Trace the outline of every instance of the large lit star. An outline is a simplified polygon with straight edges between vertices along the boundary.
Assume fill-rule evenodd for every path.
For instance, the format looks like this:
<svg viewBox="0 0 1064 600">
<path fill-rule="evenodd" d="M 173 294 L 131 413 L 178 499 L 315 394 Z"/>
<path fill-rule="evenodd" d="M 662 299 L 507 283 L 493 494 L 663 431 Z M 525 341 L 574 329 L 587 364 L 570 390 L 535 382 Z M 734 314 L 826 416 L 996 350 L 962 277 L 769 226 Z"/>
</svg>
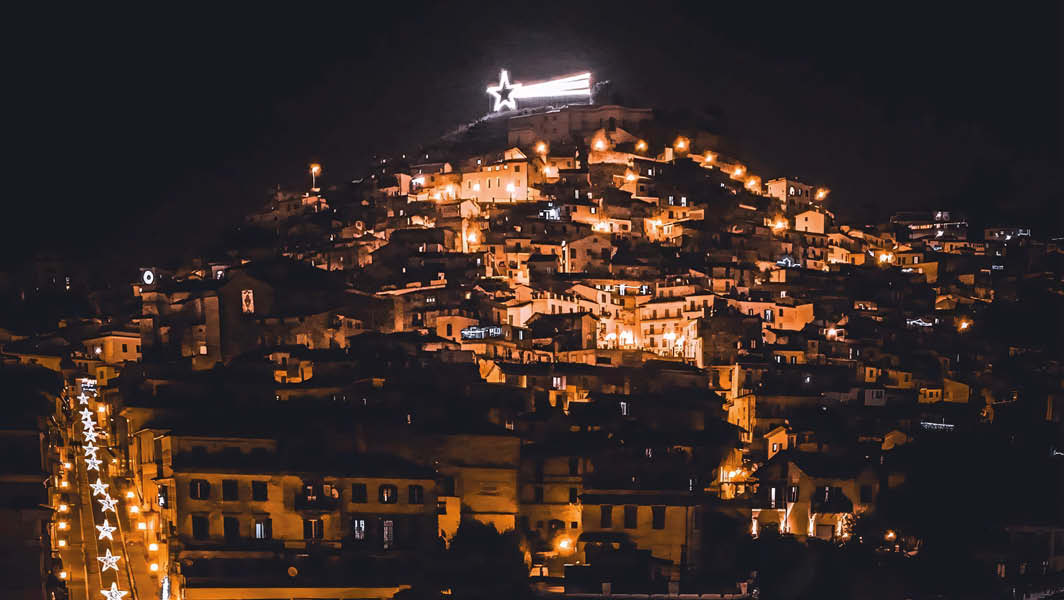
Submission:
<svg viewBox="0 0 1064 600">
<path fill-rule="evenodd" d="M 99 449 L 99 447 L 95 445 L 91 442 L 83 446 L 83 448 L 86 457 L 92 456 L 90 457 L 96 458 L 96 454 Z"/>
<path fill-rule="evenodd" d="M 121 555 L 113 555 L 108 547 L 104 556 L 98 556 L 97 560 L 101 562 L 101 572 L 108 570 L 113 570 L 118 571 L 117 562 L 121 557 Z"/>
<path fill-rule="evenodd" d="M 493 110 L 497 112 L 507 107 L 511 110 L 517 109 L 515 93 L 521 87 L 520 83 L 514 84 L 510 84 L 508 70 L 502 69 L 500 75 L 500 80 L 498 86 L 491 86 L 487 88 L 487 93 L 494 97 L 495 101 Z"/>
<path fill-rule="evenodd" d="M 85 408 L 78 413 L 83 421 L 91 420 L 93 416 L 93 412 L 89 409 Z"/>
<path fill-rule="evenodd" d="M 109 590 L 101 590 L 101 594 L 105 596 L 106 600 L 122 600 L 123 597 L 128 594 L 128 592 L 117 589 L 117 583 L 113 582 Z"/>
<path fill-rule="evenodd" d="M 87 470 L 93 470 L 98 471 L 102 461 L 94 457 L 87 457 L 85 460 Z"/>
<path fill-rule="evenodd" d="M 87 405 L 88 403 L 88 396 L 82 392 L 77 396 L 80 405 Z"/>
<path fill-rule="evenodd" d="M 98 539 L 102 541 L 105 537 L 109 540 L 113 541 L 112 533 L 118 528 L 114 526 L 110 526 L 108 520 L 105 518 L 102 525 L 94 526 L 98 529 L 99 535 Z"/>
<path fill-rule="evenodd" d="M 106 490 L 109 486 L 109 484 L 103 483 L 99 477 L 98 477 L 95 483 L 91 483 L 90 486 L 93 491 L 93 495 L 106 495 Z"/>
<path fill-rule="evenodd" d="M 115 508 L 118 501 L 105 493 L 104 497 L 98 499 L 101 505 L 101 511 L 104 512 L 108 511 L 115 512 Z"/>
<path fill-rule="evenodd" d="M 87 428 L 83 431 L 83 435 L 86 441 L 95 442 L 98 436 L 99 436 L 99 432 L 91 428 Z"/>
</svg>

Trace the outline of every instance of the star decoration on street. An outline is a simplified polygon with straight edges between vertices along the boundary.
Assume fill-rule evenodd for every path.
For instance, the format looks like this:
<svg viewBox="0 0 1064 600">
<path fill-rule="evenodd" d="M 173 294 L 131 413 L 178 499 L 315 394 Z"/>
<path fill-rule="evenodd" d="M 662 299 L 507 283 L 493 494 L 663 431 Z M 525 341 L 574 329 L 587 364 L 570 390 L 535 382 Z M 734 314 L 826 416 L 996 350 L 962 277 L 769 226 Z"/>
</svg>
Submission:
<svg viewBox="0 0 1064 600">
<path fill-rule="evenodd" d="M 511 110 L 516 110 L 517 106 L 514 94 L 520 87 L 521 84 L 512 85 L 509 80 L 509 75 L 507 70 L 502 70 L 500 74 L 500 80 L 498 86 L 491 86 L 487 88 L 487 93 L 493 97 L 495 101 L 493 110 L 497 112 L 507 107 Z"/>
<path fill-rule="evenodd" d="M 87 457 L 85 460 L 87 470 L 94 470 L 98 471 L 102 461 L 94 457 Z"/>
<path fill-rule="evenodd" d="M 99 447 L 95 445 L 91 442 L 82 447 L 86 457 L 93 456 L 91 457 L 96 458 L 96 454 L 99 449 Z"/>
<path fill-rule="evenodd" d="M 101 511 L 104 512 L 108 511 L 115 512 L 115 508 L 117 503 L 117 500 L 108 495 L 105 494 L 105 496 L 99 499 L 101 506 Z"/>
<path fill-rule="evenodd" d="M 118 528 L 114 526 L 110 526 L 108 520 L 105 518 L 102 525 L 94 526 L 98 529 L 99 535 L 98 539 L 102 541 L 105 537 L 109 540 L 113 541 L 112 533 Z"/>
<path fill-rule="evenodd" d="M 101 572 L 108 570 L 113 570 L 118 571 L 117 562 L 121 557 L 121 555 L 113 555 L 108 547 L 104 556 L 98 556 L 97 560 L 101 562 Z"/>
<path fill-rule="evenodd" d="M 128 594 L 128 592 L 117 589 L 117 583 L 113 582 L 109 590 L 101 590 L 101 594 L 105 596 L 106 600 L 122 600 L 123 597 Z"/>
<path fill-rule="evenodd" d="M 83 434 L 85 440 L 91 442 L 95 442 L 99 434 L 95 429 L 86 428 Z"/>
<path fill-rule="evenodd" d="M 93 491 L 93 495 L 106 495 L 106 490 L 109 486 L 109 484 L 103 483 L 99 477 L 98 477 L 95 483 L 89 484 Z"/>
<path fill-rule="evenodd" d="M 86 408 L 78 412 L 83 421 L 90 420 L 92 419 L 93 413 L 90 409 Z"/>
<path fill-rule="evenodd" d="M 81 393 L 77 396 L 80 405 L 87 405 L 88 403 L 88 397 L 85 393 Z"/>
</svg>

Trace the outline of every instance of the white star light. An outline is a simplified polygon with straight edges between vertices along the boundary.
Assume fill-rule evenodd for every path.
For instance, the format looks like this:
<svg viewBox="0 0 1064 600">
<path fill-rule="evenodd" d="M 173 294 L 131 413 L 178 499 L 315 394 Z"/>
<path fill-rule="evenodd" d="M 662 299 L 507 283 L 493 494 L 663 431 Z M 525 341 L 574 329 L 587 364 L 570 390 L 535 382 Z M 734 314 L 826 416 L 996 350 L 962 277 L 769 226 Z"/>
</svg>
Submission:
<svg viewBox="0 0 1064 600">
<path fill-rule="evenodd" d="M 82 392 L 77 396 L 80 405 L 87 405 L 88 403 L 88 396 Z"/>
<path fill-rule="evenodd" d="M 128 594 L 128 592 L 119 590 L 116 583 L 113 582 L 109 590 L 101 590 L 101 594 L 105 596 L 106 600 L 122 600 L 123 597 Z"/>
<path fill-rule="evenodd" d="M 95 442 L 99 434 L 95 429 L 86 428 L 83 434 L 85 440 L 91 442 Z"/>
<path fill-rule="evenodd" d="M 93 491 L 93 495 L 106 495 L 106 490 L 109 486 L 109 484 L 103 483 L 99 477 L 98 477 L 95 483 L 89 484 Z"/>
<path fill-rule="evenodd" d="M 86 457 L 92 456 L 90 457 L 96 458 L 96 454 L 99 449 L 99 447 L 95 445 L 91 442 L 82 447 Z"/>
<path fill-rule="evenodd" d="M 105 518 L 102 525 L 97 525 L 96 527 L 99 532 L 99 540 L 107 539 L 113 541 L 112 533 L 118 528 L 114 526 L 110 526 L 108 520 Z"/>
<path fill-rule="evenodd" d="M 93 416 L 93 412 L 89 409 L 85 408 L 78 413 L 83 421 L 91 420 Z"/>
<path fill-rule="evenodd" d="M 113 570 L 118 571 L 117 562 L 121 557 L 121 555 L 113 555 L 108 547 L 104 556 L 98 556 L 97 560 L 101 562 L 101 572 L 108 570 Z"/>
<path fill-rule="evenodd" d="M 117 500 L 105 494 L 104 497 L 100 498 L 99 501 L 101 505 L 101 511 L 104 512 L 108 511 L 115 512 L 115 508 L 117 503 Z"/>
<path fill-rule="evenodd" d="M 87 470 L 94 470 L 98 471 L 102 461 L 94 457 L 87 457 L 85 460 Z"/>
<path fill-rule="evenodd" d="M 508 71 L 504 69 L 500 74 L 500 81 L 498 86 L 491 86 L 487 88 L 487 93 L 494 97 L 495 101 L 493 110 L 497 112 L 504 109 L 508 106 L 510 110 L 516 110 L 516 99 L 515 94 L 522 85 L 519 83 L 512 85 L 510 84 Z"/>
</svg>

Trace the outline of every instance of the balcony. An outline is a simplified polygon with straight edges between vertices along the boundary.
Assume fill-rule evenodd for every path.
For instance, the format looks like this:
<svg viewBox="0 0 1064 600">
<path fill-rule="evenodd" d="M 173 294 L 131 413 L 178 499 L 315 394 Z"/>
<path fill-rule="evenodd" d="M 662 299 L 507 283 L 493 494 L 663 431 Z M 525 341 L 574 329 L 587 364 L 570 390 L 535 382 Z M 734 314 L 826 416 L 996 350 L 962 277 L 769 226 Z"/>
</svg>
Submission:
<svg viewBox="0 0 1064 600">
<path fill-rule="evenodd" d="M 320 494 L 314 495 L 296 494 L 294 504 L 296 511 L 315 512 L 332 512 L 338 510 L 340 505 L 340 497 L 325 496 Z"/>
</svg>

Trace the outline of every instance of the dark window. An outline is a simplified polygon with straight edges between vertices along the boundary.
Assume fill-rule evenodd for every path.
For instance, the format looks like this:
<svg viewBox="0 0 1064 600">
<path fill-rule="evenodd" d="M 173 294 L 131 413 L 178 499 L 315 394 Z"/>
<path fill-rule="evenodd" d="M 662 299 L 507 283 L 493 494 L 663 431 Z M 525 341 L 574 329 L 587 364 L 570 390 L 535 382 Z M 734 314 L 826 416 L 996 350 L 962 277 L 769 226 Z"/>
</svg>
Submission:
<svg viewBox="0 0 1064 600">
<path fill-rule="evenodd" d="M 872 503 L 875 499 L 875 495 L 874 486 L 870 485 L 860 485 L 860 499 L 861 503 Z"/>
<path fill-rule="evenodd" d="M 303 519 L 303 524 L 304 540 L 318 539 L 323 539 L 323 521 L 320 519 Z"/>
<path fill-rule="evenodd" d="M 228 501 L 234 501 L 238 500 L 238 489 L 236 480 L 227 479 L 222 481 L 222 492 L 223 500 Z"/>
<path fill-rule="evenodd" d="M 227 516 L 223 518 L 223 529 L 226 540 L 231 541 L 235 540 L 239 538 L 239 523 L 237 517 Z"/>
<path fill-rule="evenodd" d="M 268 499 L 267 483 L 264 481 L 252 481 L 252 499 L 255 501 L 267 501 Z"/>
<path fill-rule="evenodd" d="M 579 524 L 577 521 L 572 521 L 570 524 L 571 529 L 575 529 L 579 528 Z"/>
<path fill-rule="evenodd" d="M 529 531 L 530 524 L 528 515 L 521 515 L 518 520 L 519 530 L 524 531 Z"/>
<path fill-rule="evenodd" d="M 574 487 L 569 487 L 569 503 L 573 504 L 577 503 L 578 499 L 578 489 Z"/>
<path fill-rule="evenodd" d="M 424 503 L 424 488 L 420 485 L 410 485 L 408 488 L 408 504 L 420 504 Z"/>
<path fill-rule="evenodd" d="M 352 483 L 351 501 L 354 503 L 365 503 L 368 501 L 367 486 L 365 483 Z"/>
<path fill-rule="evenodd" d="M 198 540 L 204 540 L 209 538 L 209 519 L 205 516 L 194 516 L 192 518 L 193 537 Z"/>
<path fill-rule="evenodd" d="M 536 486 L 532 489 L 534 489 L 534 498 L 533 502 L 539 504 L 544 503 L 544 488 L 541 486 Z"/>
<path fill-rule="evenodd" d="M 128 351 L 127 348 L 127 344 L 122 344 L 122 352 L 124 353 Z"/>
<path fill-rule="evenodd" d="M 544 478 L 544 469 L 545 467 L 543 459 L 537 459 L 535 463 L 534 469 L 535 481 L 542 482 Z"/>
<path fill-rule="evenodd" d="M 398 499 L 397 486 L 387 484 L 379 486 L 379 503 L 386 504 L 397 503 Z"/>
<path fill-rule="evenodd" d="M 633 529 L 637 528 L 637 523 L 638 507 L 636 506 L 629 505 L 624 507 L 624 528 L 629 529 Z"/>
<path fill-rule="evenodd" d="M 653 521 L 652 526 L 655 529 L 665 529 L 665 523 L 666 511 L 664 506 L 654 506 L 652 509 L 652 517 Z"/>
<path fill-rule="evenodd" d="M 602 505 L 600 511 L 600 527 L 604 529 L 612 528 L 612 505 Z"/>
<path fill-rule="evenodd" d="M 206 480 L 198 479 L 194 479 L 190 481 L 190 497 L 193 499 L 208 499 L 210 494 L 210 485 Z"/>
<path fill-rule="evenodd" d="M 577 475 L 579 470 L 579 457 L 569 457 L 569 475 Z"/>
</svg>

